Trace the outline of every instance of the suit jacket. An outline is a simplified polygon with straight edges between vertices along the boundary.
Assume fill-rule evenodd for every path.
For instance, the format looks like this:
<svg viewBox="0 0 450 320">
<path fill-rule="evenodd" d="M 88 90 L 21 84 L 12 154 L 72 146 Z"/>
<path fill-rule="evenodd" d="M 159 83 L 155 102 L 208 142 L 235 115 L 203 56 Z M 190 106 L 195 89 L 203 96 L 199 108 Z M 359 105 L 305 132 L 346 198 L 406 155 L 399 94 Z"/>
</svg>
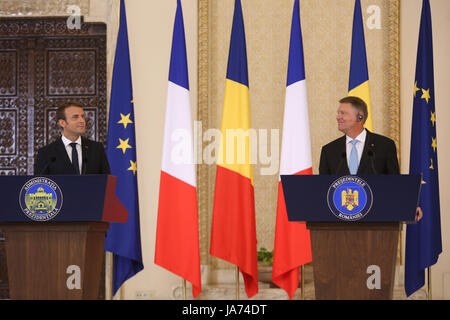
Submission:
<svg viewBox="0 0 450 320">
<path fill-rule="evenodd" d="M 396 148 L 394 141 L 384 136 L 378 134 L 372 133 L 366 129 L 367 134 L 361 158 L 358 169 L 357 174 L 400 174 Z M 319 174 L 328 174 L 349 175 L 350 173 L 348 166 L 346 151 L 346 135 L 333 141 L 322 147 L 319 169 Z"/>
<path fill-rule="evenodd" d="M 75 167 L 72 165 L 61 137 L 55 141 L 39 149 L 37 155 L 34 167 L 34 174 L 64 175 L 65 174 L 76 174 Z M 82 158 L 83 160 L 81 174 L 110 174 L 110 167 L 102 144 L 82 137 L 81 147 L 82 149 Z"/>
</svg>

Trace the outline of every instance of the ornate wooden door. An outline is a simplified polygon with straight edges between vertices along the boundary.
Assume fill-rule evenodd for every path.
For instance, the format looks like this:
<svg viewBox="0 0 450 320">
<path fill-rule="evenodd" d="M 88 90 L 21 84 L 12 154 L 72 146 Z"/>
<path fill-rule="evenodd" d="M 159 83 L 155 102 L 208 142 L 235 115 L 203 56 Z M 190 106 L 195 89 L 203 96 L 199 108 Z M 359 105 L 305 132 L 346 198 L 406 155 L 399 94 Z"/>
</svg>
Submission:
<svg viewBox="0 0 450 320">
<path fill-rule="evenodd" d="M 82 104 L 85 108 L 87 123 L 86 137 L 106 143 L 106 25 L 102 23 L 82 23 L 80 29 L 67 29 L 67 18 L 0 18 L 0 175 L 32 175 L 36 152 L 41 147 L 53 141 L 61 134 L 56 124 L 55 117 L 57 106 L 69 101 Z M 9 297 L 7 281 L 4 240 L 0 233 L 0 299 Z"/>
</svg>

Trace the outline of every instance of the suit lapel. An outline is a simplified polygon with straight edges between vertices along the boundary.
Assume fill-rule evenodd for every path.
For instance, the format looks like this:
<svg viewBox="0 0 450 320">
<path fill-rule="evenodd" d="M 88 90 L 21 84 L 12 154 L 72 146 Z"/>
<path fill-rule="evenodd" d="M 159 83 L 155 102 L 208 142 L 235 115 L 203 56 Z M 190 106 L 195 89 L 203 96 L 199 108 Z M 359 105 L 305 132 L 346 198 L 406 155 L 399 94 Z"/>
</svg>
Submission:
<svg viewBox="0 0 450 320">
<path fill-rule="evenodd" d="M 364 146 L 363 151 L 358 169 L 357 174 L 363 174 L 369 172 L 370 164 L 368 153 L 369 147 L 372 142 L 372 133 L 368 130 L 366 128 L 366 132 L 367 132 Z"/>
<path fill-rule="evenodd" d="M 89 148 L 87 139 L 86 139 L 82 137 L 82 146 L 81 144 L 82 152 L 82 169 L 81 174 L 86 174 L 87 172 L 88 154 Z"/>
<path fill-rule="evenodd" d="M 338 154 L 339 158 L 338 163 L 341 163 L 341 161 L 344 162 L 340 165 L 339 172 L 336 173 L 338 174 L 342 174 L 349 175 L 350 173 L 348 165 L 346 150 L 346 136 L 344 135 L 339 143 L 339 150 Z M 345 155 L 345 157 L 342 157 L 342 155 Z"/>
</svg>

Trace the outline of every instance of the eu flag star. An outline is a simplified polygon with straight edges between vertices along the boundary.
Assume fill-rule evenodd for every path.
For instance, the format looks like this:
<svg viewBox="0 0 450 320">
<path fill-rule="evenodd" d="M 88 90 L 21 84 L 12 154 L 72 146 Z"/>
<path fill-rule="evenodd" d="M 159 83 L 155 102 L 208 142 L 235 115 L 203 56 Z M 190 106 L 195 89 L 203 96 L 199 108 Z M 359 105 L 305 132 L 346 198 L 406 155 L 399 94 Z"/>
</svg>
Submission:
<svg viewBox="0 0 450 320">
<path fill-rule="evenodd" d="M 424 90 L 426 89 L 422 89 L 422 93 L 423 93 L 421 97 L 422 99 L 426 99 L 428 105 L 429 98 L 430 99 L 431 98 L 430 93 L 430 89 Z"/>
<path fill-rule="evenodd" d="M 137 170 L 137 166 L 136 162 L 135 162 L 131 160 L 130 161 L 131 166 L 126 170 L 133 171 L 133 175 L 135 175 Z"/>
<path fill-rule="evenodd" d="M 132 147 L 128 144 L 129 138 L 125 140 L 123 140 L 119 138 L 120 144 L 115 148 L 120 149 L 122 149 L 124 155 L 126 151 L 126 149 L 131 149 Z"/>
<path fill-rule="evenodd" d="M 432 138 L 432 142 L 431 146 L 432 146 L 434 152 L 436 152 L 437 145 L 436 138 Z"/>
<path fill-rule="evenodd" d="M 414 88 L 414 97 L 416 97 L 416 92 L 420 90 L 421 89 L 417 87 L 417 81 L 415 81 Z"/>
<path fill-rule="evenodd" d="M 436 121 L 436 117 L 435 112 L 430 111 L 431 115 L 430 121 L 432 122 L 434 128 L 434 126 Z"/>
<path fill-rule="evenodd" d="M 128 115 L 122 115 L 124 114 L 120 113 L 121 118 L 122 119 L 117 122 L 118 123 L 123 124 L 125 129 L 126 127 L 127 129 L 127 125 L 134 122 L 131 120 L 130 119 L 130 113 L 126 114 Z"/>
</svg>

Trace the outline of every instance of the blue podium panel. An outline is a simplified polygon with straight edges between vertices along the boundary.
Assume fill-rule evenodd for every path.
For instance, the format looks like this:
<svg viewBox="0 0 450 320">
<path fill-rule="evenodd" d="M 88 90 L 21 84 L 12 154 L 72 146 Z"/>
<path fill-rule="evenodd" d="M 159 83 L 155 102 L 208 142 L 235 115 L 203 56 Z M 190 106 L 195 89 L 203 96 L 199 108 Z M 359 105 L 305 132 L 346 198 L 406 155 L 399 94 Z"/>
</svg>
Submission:
<svg viewBox="0 0 450 320">
<path fill-rule="evenodd" d="M 404 222 L 415 223 L 415 213 L 419 198 L 421 179 L 420 175 L 363 175 L 359 176 L 351 175 L 347 176 L 329 175 L 282 175 L 281 178 L 289 221 L 324 222 Z"/>
<path fill-rule="evenodd" d="M 6 176 L 0 177 L 0 195 L 1 199 L 0 222 L 50 221 L 54 222 L 74 221 L 104 221 L 105 198 L 110 175 L 56 175 L 54 176 Z"/>
</svg>

